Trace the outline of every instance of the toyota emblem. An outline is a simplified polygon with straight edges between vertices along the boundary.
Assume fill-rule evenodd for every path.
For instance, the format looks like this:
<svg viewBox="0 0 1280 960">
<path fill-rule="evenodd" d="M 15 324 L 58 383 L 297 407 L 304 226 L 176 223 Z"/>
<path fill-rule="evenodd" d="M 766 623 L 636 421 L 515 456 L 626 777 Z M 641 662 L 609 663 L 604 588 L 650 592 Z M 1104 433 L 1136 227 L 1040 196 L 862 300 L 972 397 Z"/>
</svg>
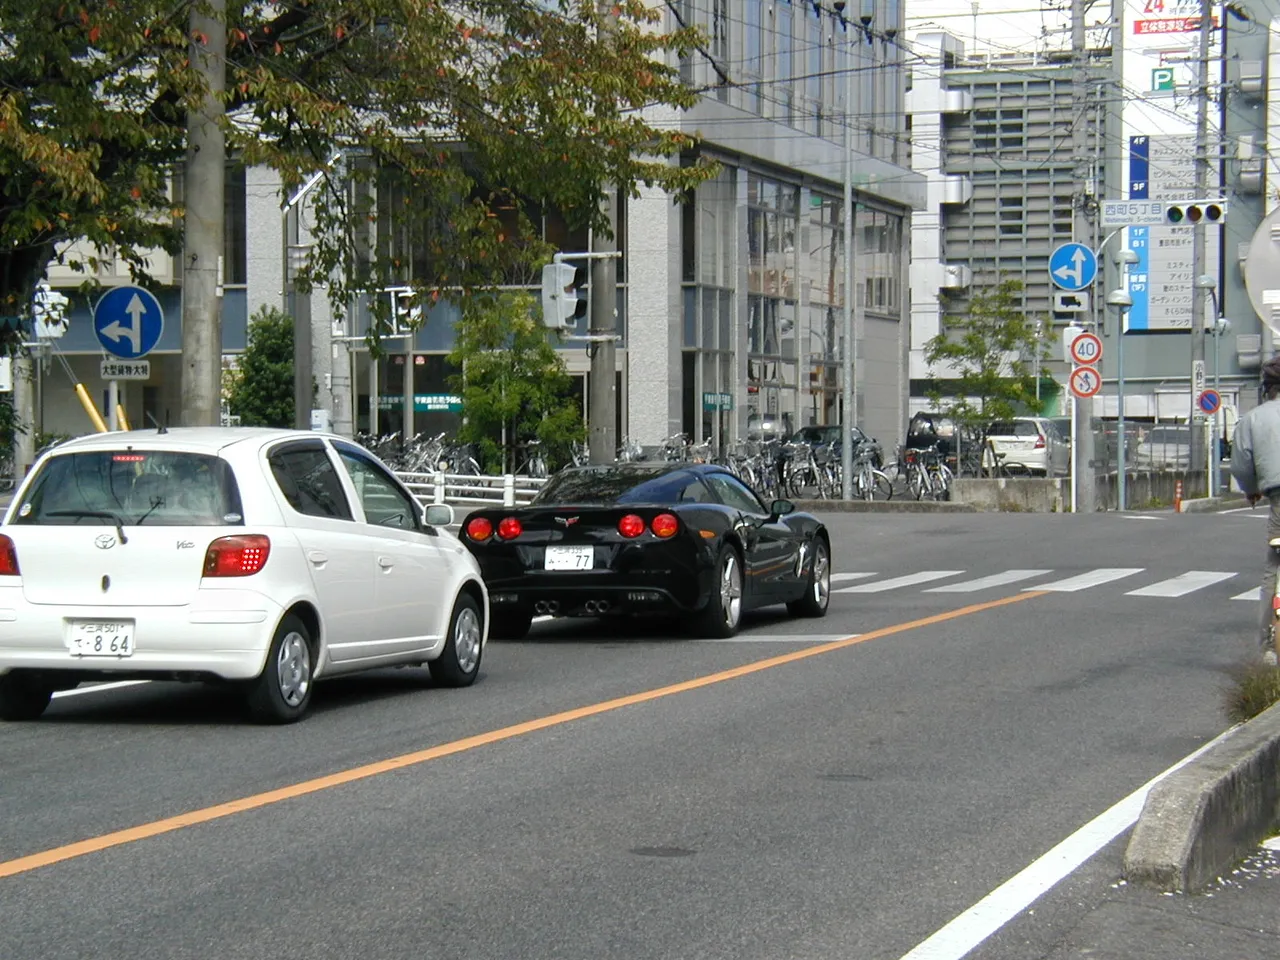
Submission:
<svg viewBox="0 0 1280 960">
<path fill-rule="evenodd" d="M 95 538 L 94 542 L 96 547 L 103 550 L 110 549 L 116 545 L 116 538 L 108 534 L 101 534 Z"/>
</svg>

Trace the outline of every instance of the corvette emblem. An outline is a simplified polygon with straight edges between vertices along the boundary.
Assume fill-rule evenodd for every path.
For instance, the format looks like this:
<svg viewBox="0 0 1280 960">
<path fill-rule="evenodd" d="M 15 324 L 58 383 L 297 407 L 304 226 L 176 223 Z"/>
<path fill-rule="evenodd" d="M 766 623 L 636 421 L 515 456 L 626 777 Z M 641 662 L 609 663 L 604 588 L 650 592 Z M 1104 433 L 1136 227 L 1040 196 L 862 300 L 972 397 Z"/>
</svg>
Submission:
<svg viewBox="0 0 1280 960">
<path fill-rule="evenodd" d="M 554 517 L 556 522 L 566 527 L 570 526 L 578 522 L 579 518 L 577 517 Z"/>
</svg>

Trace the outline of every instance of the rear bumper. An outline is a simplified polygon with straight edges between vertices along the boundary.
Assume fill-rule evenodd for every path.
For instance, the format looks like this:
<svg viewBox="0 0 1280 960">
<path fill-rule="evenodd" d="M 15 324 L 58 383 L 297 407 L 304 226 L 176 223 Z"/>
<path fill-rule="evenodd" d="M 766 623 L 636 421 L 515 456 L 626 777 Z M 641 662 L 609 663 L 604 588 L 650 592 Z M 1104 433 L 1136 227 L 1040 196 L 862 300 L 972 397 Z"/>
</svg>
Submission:
<svg viewBox="0 0 1280 960">
<path fill-rule="evenodd" d="M 20 585 L 0 587 L 0 675 L 15 670 L 37 670 L 47 674 L 64 674 L 67 681 L 100 677 L 205 677 L 231 680 L 250 679 L 260 674 L 283 609 L 264 595 L 248 591 L 217 591 L 217 605 L 189 605 L 168 607 L 37 605 L 25 602 Z M 133 654 L 126 657 L 93 657 L 71 654 L 69 625 L 72 620 L 133 621 Z"/>
</svg>

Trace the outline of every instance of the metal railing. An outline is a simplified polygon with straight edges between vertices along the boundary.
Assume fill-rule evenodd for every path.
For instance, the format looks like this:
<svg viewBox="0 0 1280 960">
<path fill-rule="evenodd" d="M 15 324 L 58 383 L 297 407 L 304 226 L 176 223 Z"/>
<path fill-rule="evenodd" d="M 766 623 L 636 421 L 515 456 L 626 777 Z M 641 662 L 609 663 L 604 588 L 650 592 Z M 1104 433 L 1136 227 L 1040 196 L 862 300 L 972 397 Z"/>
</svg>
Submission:
<svg viewBox="0 0 1280 960">
<path fill-rule="evenodd" d="M 531 502 L 547 479 L 509 474 L 497 476 L 450 474 L 438 471 L 430 473 L 397 472 L 397 477 L 422 504 L 448 504 L 522 506 Z"/>
</svg>

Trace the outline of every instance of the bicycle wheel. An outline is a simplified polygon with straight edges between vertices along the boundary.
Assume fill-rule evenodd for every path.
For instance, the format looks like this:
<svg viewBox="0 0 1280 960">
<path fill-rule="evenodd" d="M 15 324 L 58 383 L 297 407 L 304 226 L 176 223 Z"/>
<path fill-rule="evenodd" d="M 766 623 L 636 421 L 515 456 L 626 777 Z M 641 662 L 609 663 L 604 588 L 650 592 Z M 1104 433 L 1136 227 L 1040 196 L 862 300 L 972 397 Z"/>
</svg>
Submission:
<svg viewBox="0 0 1280 960">
<path fill-rule="evenodd" d="M 893 484 L 887 475 L 878 470 L 872 470 L 873 481 L 872 486 L 872 492 L 869 494 L 868 499 L 874 499 L 879 498 L 887 501 L 891 499 L 893 494 Z"/>
<path fill-rule="evenodd" d="M 917 501 L 922 500 L 928 483 L 927 479 L 922 468 L 918 466 L 913 466 L 909 468 L 907 476 L 907 489 L 909 494 Z"/>
</svg>

